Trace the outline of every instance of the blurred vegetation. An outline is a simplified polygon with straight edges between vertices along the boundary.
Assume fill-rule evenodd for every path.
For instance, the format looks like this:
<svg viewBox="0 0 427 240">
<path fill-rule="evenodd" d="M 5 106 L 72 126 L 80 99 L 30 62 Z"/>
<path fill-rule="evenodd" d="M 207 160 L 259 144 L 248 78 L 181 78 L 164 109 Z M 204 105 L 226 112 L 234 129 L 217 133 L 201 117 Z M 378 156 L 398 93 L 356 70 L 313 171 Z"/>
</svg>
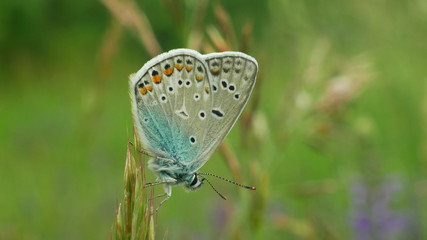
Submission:
<svg viewBox="0 0 427 240">
<path fill-rule="evenodd" d="M 128 76 L 159 52 L 186 46 L 204 52 L 231 50 L 244 51 L 258 60 L 260 69 L 256 86 L 246 109 L 221 148 L 203 168 L 203 172 L 210 172 L 258 187 L 256 191 L 246 191 L 219 181 L 214 184 L 229 200 L 223 201 L 207 186 L 196 192 L 187 193 L 180 187 L 173 189 L 173 196 L 161 209 L 155 221 L 156 237 L 171 239 L 425 239 L 427 235 L 427 128 L 427 2 L 420 1 L 288 1 L 151 0 L 145 1 L 116 0 L 94 1 L 20 1 L 2 0 L 0 6 L 0 239 L 104 239 L 112 237 L 117 207 L 123 196 L 123 174 L 132 122 L 128 92 Z M 156 179 L 151 172 L 147 171 L 147 182 Z M 162 187 L 155 187 L 155 194 L 163 191 Z"/>
</svg>

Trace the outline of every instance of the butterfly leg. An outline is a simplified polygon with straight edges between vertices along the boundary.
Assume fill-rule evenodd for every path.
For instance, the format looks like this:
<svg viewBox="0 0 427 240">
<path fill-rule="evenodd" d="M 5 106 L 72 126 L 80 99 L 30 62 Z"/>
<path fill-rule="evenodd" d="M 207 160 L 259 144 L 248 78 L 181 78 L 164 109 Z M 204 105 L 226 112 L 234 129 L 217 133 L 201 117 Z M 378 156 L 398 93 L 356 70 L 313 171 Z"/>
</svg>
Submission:
<svg viewBox="0 0 427 240">
<path fill-rule="evenodd" d="M 165 196 L 166 194 L 166 198 L 160 202 L 159 206 L 157 207 L 156 212 L 157 213 L 159 209 L 171 196 L 172 189 L 172 185 L 170 184 L 165 184 L 164 186 L 165 192 L 166 193 L 158 196 L 156 196 L 156 198 L 161 196 Z"/>
<path fill-rule="evenodd" d="M 176 181 L 175 179 L 172 179 L 168 180 L 161 181 L 155 182 L 147 183 L 146 182 L 145 187 L 150 187 L 161 184 L 168 184 L 175 183 Z"/>
<path fill-rule="evenodd" d="M 150 200 L 153 200 L 158 198 L 163 197 L 167 195 L 165 192 L 164 194 L 160 194 L 156 196 L 151 198 Z"/>
</svg>

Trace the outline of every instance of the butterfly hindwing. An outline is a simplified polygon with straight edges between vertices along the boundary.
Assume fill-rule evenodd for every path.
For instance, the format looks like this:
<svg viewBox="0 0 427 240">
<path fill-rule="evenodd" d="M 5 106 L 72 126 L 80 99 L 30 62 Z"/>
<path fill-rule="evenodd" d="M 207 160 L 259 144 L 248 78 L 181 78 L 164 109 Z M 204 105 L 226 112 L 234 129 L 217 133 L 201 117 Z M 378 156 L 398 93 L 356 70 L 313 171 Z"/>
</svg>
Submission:
<svg viewBox="0 0 427 240">
<path fill-rule="evenodd" d="M 211 88 L 213 96 L 213 103 L 209 113 L 208 112 L 209 122 L 206 134 L 203 141 L 202 152 L 194 161 L 198 161 L 198 165 L 194 167 L 197 171 L 210 158 L 217 148 L 222 142 L 240 115 L 248 100 L 254 86 L 258 67 L 256 60 L 248 55 L 238 52 L 224 52 L 222 53 L 215 53 L 204 55 L 207 64 L 209 69 L 209 74 L 211 77 Z"/>
</svg>

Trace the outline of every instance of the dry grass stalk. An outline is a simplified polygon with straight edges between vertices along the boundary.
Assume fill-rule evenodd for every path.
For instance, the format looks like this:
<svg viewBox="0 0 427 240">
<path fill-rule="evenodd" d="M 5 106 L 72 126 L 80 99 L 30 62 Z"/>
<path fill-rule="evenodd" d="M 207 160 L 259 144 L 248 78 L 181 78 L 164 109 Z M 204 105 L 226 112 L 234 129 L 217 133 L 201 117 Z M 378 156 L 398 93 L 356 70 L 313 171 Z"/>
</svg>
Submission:
<svg viewBox="0 0 427 240">
<path fill-rule="evenodd" d="M 211 44 L 207 42 L 204 42 L 202 45 L 202 51 L 205 53 L 211 53 L 215 52 L 215 50 Z"/>
<path fill-rule="evenodd" d="M 200 1 L 196 1 L 196 7 L 194 12 L 194 16 L 192 20 L 191 26 L 192 26 L 190 31 L 188 40 L 187 47 L 191 49 L 198 50 L 202 49 L 203 45 L 203 31 L 202 33 L 204 19 L 206 15 L 206 11 L 208 4 L 209 0 L 198 0 Z"/>
<path fill-rule="evenodd" d="M 328 113 L 334 113 L 344 108 L 351 101 L 357 97 L 363 90 L 366 85 L 373 77 L 370 61 L 368 60 L 366 56 L 361 56 L 356 58 L 352 60 L 345 66 L 342 74 L 336 77 L 331 79 L 327 85 L 317 105 L 317 109 L 323 112 Z"/>
<path fill-rule="evenodd" d="M 217 19 L 224 34 L 227 44 L 229 47 L 229 49 L 234 49 L 233 47 L 235 44 L 235 32 L 231 21 L 229 15 L 221 5 L 219 5 L 215 7 L 214 12 Z"/>
<path fill-rule="evenodd" d="M 220 147 L 220 150 L 224 157 L 232 173 L 235 180 L 237 181 L 241 181 L 242 177 L 241 178 L 241 173 L 239 163 L 235 155 L 232 150 L 232 149 L 227 142 L 223 142 Z"/>
<path fill-rule="evenodd" d="M 300 77 L 296 77 L 290 80 L 285 90 L 277 112 L 276 123 L 282 128 L 281 132 L 284 132 L 285 136 L 291 126 L 295 126 L 307 113 L 310 109 L 311 103 L 313 97 L 311 93 L 318 88 L 319 81 L 324 64 L 330 48 L 330 44 L 328 40 L 324 39 L 318 39 L 312 51 L 305 71 Z M 283 116 L 289 116 L 284 122 Z"/>
<path fill-rule="evenodd" d="M 252 126 L 254 115 L 258 108 L 261 97 L 261 91 L 263 80 L 263 73 L 261 69 L 260 69 L 257 75 L 256 85 L 256 89 L 252 94 L 251 99 L 251 103 L 249 109 L 243 113 L 242 120 L 243 123 L 241 128 L 242 140 L 246 146 L 248 139 L 249 138 L 247 138 L 250 127 Z M 263 62 L 264 57 L 260 58 L 260 62 Z"/>
<path fill-rule="evenodd" d="M 247 52 L 250 48 L 251 41 L 252 37 L 253 29 L 253 24 L 249 22 L 246 22 L 242 30 L 241 37 L 239 43 L 239 51 L 243 52 Z"/>
<path fill-rule="evenodd" d="M 104 79 L 109 75 L 110 69 L 110 65 L 112 57 L 117 48 L 118 44 L 119 41 L 123 33 L 122 28 L 117 22 L 113 21 L 110 27 L 107 31 L 107 32 L 103 38 L 100 51 L 99 54 L 100 64 L 99 68 L 100 76 Z"/>
<path fill-rule="evenodd" d="M 116 239 L 130 239 L 134 240 L 141 239 L 155 239 L 155 228 L 152 201 L 148 200 L 153 196 L 153 192 L 149 195 L 145 187 L 145 161 L 142 160 L 143 156 L 138 150 L 140 148 L 140 144 L 134 132 L 134 140 L 135 144 L 134 148 L 129 142 L 127 149 L 127 153 L 124 177 L 124 196 L 123 203 L 119 204 L 116 214 L 116 219 L 113 231 Z M 138 155 L 138 161 L 135 161 L 133 155 Z M 132 153 L 132 148 L 134 149 L 134 153 Z"/>
<path fill-rule="evenodd" d="M 212 26 L 208 26 L 206 30 L 209 37 L 213 44 L 214 48 L 221 52 L 226 51 L 230 51 L 231 49 L 229 45 L 216 27 Z"/>
<path fill-rule="evenodd" d="M 102 2 L 117 20 L 123 25 L 131 29 L 136 31 L 139 35 L 142 44 L 146 49 L 150 56 L 154 57 L 163 52 L 155 36 L 148 19 L 144 12 L 142 10 L 138 11 L 139 9 L 133 1 L 127 1 L 107 0 L 101 0 Z"/>
<path fill-rule="evenodd" d="M 306 70 L 303 75 L 302 78 L 303 83 L 311 85 L 313 85 L 320 80 L 321 76 L 322 76 L 321 71 L 323 69 L 326 57 L 330 51 L 331 44 L 329 40 L 322 38 L 317 40 L 308 62 Z"/>
</svg>

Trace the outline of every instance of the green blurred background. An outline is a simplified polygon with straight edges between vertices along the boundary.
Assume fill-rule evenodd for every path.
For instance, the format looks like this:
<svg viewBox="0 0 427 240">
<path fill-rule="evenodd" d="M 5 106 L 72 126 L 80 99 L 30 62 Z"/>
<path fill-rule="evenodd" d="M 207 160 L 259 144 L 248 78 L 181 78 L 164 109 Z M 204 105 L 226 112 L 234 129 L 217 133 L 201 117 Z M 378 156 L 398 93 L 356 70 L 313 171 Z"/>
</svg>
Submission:
<svg viewBox="0 0 427 240">
<path fill-rule="evenodd" d="M 425 239 L 427 235 L 427 128 L 427 2 L 423 0 L 413 1 L 337 1 L 243 1 L 150 0 L 146 1 L 69 1 L 41 0 L 23 1 L 1 0 L 0 9 L 0 239 L 109 239 L 117 205 L 123 198 L 123 177 L 128 137 L 131 133 L 132 123 L 128 90 L 128 75 L 138 70 L 157 51 L 142 40 L 150 31 L 146 24 L 138 25 L 146 15 L 157 42 L 163 51 L 183 47 L 191 47 L 202 52 L 229 50 L 242 50 L 258 59 L 260 70 L 253 94 L 243 116 L 226 139 L 228 148 L 238 160 L 241 183 L 257 186 L 257 191 L 246 191 L 229 184 L 212 179 L 217 189 L 229 198 L 223 201 L 207 185 L 196 192 L 187 193 L 180 187 L 174 188 L 172 198 L 161 208 L 157 222 L 157 238 L 178 239 Z M 203 172 L 208 172 L 232 179 L 238 177 L 219 150 L 203 168 Z M 148 170 L 148 182 L 156 178 Z"/>
</svg>

